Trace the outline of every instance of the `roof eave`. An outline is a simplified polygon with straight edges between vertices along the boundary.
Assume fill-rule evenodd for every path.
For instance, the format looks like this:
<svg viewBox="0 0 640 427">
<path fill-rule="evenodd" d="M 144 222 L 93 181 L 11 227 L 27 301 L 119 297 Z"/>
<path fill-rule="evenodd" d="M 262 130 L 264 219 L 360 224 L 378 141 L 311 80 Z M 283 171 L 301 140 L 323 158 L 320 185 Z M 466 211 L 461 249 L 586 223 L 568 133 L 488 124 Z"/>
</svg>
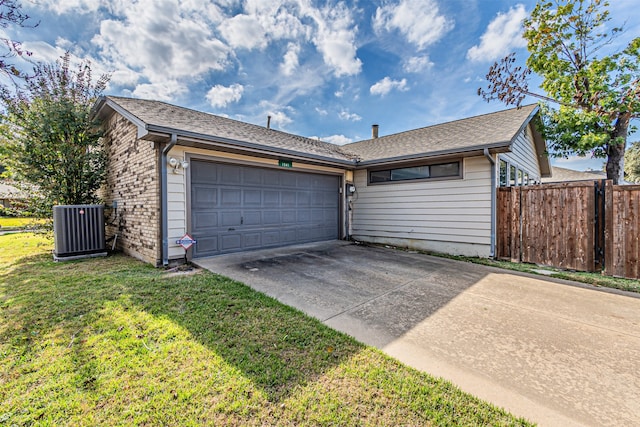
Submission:
<svg viewBox="0 0 640 427">
<path fill-rule="evenodd" d="M 537 129 L 534 123 L 531 127 L 535 146 L 541 173 L 541 177 L 552 177 L 552 172 L 551 165 L 547 149 L 545 140 Z"/>
<path fill-rule="evenodd" d="M 439 158 L 459 156 L 457 157 L 471 157 L 484 155 L 484 150 L 487 149 L 494 153 L 508 152 L 511 141 L 503 141 L 503 142 L 480 145 L 471 147 L 445 150 L 401 156 L 387 158 L 367 160 L 358 162 L 358 168 L 366 168 L 366 167 L 408 162 L 420 160 L 433 160 Z"/>
<path fill-rule="evenodd" d="M 355 160 L 340 159 L 319 155 L 280 148 L 253 143 L 222 137 L 181 130 L 157 125 L 148 124 L 146 128 L 151 138 L 157 139 L 158 134 L 163 134 L 167 137 L 172 134 L 178 135 L 178 145 L 187 145 L 202 144 L 208 147 L 212 146 L 219 148 L 240 150 L 249 154 L 258 154 L 276 157 L 283 157 L 334 166 L 353 168 L 356 164 Z"/>
<path fill-rule="evenodd" d="M 101 96 L 96 102 L 96 103 L 92 109 L 92 117 L 102 119 L 106 117 L 109 113 L 107 113 L 106 108 L 110 109 L 112 112 L 116 112 L 128 120 L 137 127 L 137 139 L 143 139 L 148 133 L 147 124 L 112 100 L 105 96 Z"/>
<path fill-rule="evenodd" d="M 533 120 L 539 113 L 540 108 L 536 105 L 534 108 L 511 139 L 510 145 L 512 145 L 520 134 L 530 125 L 531 129 L 539 165 L 540 169 L 541 177 L 551 177 L 551 166 L 547 151 L 546 142 L 538 130 Z"/>
</svg>

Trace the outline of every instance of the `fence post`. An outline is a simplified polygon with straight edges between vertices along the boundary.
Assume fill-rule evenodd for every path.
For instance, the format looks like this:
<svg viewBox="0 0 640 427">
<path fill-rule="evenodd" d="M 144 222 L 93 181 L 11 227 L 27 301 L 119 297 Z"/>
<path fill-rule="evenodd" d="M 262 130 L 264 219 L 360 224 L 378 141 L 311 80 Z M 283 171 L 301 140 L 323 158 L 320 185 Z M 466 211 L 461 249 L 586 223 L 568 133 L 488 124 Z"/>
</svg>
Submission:
<svg viewBox="0 0 640 427">
<path fill-rule="evenodd" d="M 510 248 L 510 260 L 513 262 L 521 262 L 521 249 L 520 245 L 521 237 L 521 195 L 519 187 L 510 187 L 510 204 L 509 208 L 510 212 L 510 240 L 509 244 Z"/>
<path fill-rule="evenodd" d="M 611 180 L 607 180 L 604 185 L 605 189 L 604 206 L 604 235 L 603 239 L 604 253 L 604 274 L 609 275 L 613 275 L 614 269 L 614 240 L 613 242 L 614 234 L 614 227 L 613 218 L 614 214 L 613 209 L 613 183 Z"/>
<path fill-rule="evenodd" d="M 594 181 L 594 231 L 593 243 L 594 249 L 594 260 L 593 271 L 604 271 L 605 243 L 605 200 L 607 192 L 606 189 L 606 180 Z"/>
</svg>

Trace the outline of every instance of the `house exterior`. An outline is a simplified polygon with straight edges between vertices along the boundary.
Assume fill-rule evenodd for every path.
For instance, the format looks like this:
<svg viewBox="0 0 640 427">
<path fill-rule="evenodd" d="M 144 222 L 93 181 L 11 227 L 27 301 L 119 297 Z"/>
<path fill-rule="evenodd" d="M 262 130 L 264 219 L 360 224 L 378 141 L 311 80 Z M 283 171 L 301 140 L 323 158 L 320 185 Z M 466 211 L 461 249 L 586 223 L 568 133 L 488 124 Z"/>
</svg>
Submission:
<svg viewBox="0 0 640 427">
<path fill-rule="evenodd" d="M 0 206 L 4 208 L 10 209 L 19 206 L 24 205 L 25 201 L 27 198 L 23 191 L 14 186 L 7 182 L 0 182 Z"/>
<path fill-rule="evenodd" d="M 523 185 L 538 182 L 550 172 L 544 142 L 532 123 L 538 107 L 530 106 L 473 117 L 346 145 L 346 149 L 356 152 L 361 156 L 354 173 L 354 180 L 358 193 L 353 215 L 352 232 L 353 239 L 453 254 L 487 257 L 493 256 L 495 237 L 495 189 L 499 184 L 499 176 L 509 170 L 528 178 L 527 182 L 515 180 L 511 185 Z M 407 179 L 406 173 L 422 173 L 422 178 Z M 389 171 L 390 176 L 381 176 Z"/>
<path fill-rule="evenodd" d="M 108 177 L 102 196 L 108 209 L 107 236 L 117 235 L 116 243 L 124 252 L 156 265 L 164 265 L 185 258 L 185 250 L 177 242 L 187 233 L 197 242 L 188 252 L 188 257 L 201 257 L 233 252 L 322 240 L 353 238 L 359 240 L 465 255 L 492 256 L 495 225 L 495 189 L 499 184 L 501 165 L 534 183 L 550 173 L 544 143 L 531 123 L 538 107 L 531 106 L 485 115 L 340 146 L 156 101 L 104 96 L 95 106 L 95 113 L 105 124 L 105 145 L 109 158 Z"/>
</svg>

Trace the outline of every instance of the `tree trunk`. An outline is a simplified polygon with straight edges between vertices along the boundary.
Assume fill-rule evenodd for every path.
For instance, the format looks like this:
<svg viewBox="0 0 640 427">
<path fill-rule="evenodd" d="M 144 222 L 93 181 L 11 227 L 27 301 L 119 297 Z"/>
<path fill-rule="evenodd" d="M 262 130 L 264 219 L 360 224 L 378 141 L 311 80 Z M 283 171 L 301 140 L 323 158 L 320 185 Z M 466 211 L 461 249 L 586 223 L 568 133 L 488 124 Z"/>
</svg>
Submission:
<svg viewBox="0 0 640 427">
<path fill-rule="evenodd" d="M 614 185 L 622 183 L 624 179 L 624 156 L 628 132 L 630 117 L 628 113 L 623 113 L 618 118 L 611 136 L 612 140 L 609 145 L 607 162 L 606 166 L 607 178 L 612 180 Z"/>
</svg>

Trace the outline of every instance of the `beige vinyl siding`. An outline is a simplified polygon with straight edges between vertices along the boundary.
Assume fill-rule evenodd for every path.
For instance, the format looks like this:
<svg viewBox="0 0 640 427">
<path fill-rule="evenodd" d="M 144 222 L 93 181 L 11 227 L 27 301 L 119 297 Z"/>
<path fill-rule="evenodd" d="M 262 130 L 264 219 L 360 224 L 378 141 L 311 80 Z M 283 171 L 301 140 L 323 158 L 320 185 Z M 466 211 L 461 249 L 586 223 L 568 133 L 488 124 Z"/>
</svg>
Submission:
<svg viewBox="0 0 640 427">
<path fill-rule="evenodd" d="M 189 170 L 179 169 L 178 173 L 174 173 L 172 167 L 167 167 L 168 196 L 168 234 L 169 258 L 174 259 L 184 257 L 184 249 L 174 242 L 180 238 L 188 231 L 188 217 L 190 213 L 187 194 L 187 181 Z M 193 158 L 232 162 L 249 165 L 278 167 L 278 160 L 255 157 L 217 151 L 176 146 L 169 153 L 167 157 L 173 157 L 179 160 L 189 160 Z M 344 176 L 347 171 L 336 168 L 304 164 L 294 161 L 292 170 L 315 172 L 339 173 Z"/>
<path fill-rule="evenodd" d="M 442 180 L 411 182 L 402 182 L 380 185 L 367 185 L 367 170 L 359 170 L 355 172 L 355 183 L 357 190 L 353 203 L 353 213 L 352 236 L 357 240 L 398 245 L 412 248 L 476 256 L 490 256 L 491 206 L 490 165 L 485 156 L 463 159 L 463 179 Z"/>
<path fill-rule="evenodd" d="M 185 172 L 182 168 L 178 169 L 178 173 L 175 173 L 173 167 L 167 166 L 167 203 L 168 237 L 168 256 L 170 260 L 184 256 L 184 249 L 174 242 L 186 234 L 186 226 L 187 226 L 185 214 L 186 210 L 186 200 L 185 196 L 186 186 L 186 176 Z M 167 157 L 173 157 L 179 160 L 185 160 L 184 153 L 177 150 L 172 150 Z"/>
<path fill-rule="evenodd" d="M 541 179 L 541 174 L 530 126 L 528 124 L 526 133 L 523 131 L 517 136 L 511 148 L 511 152 L 500 154 L 499 158 L 504 160 L 529 174 L 530 177 L 538 181 Z"/>
</svg>

